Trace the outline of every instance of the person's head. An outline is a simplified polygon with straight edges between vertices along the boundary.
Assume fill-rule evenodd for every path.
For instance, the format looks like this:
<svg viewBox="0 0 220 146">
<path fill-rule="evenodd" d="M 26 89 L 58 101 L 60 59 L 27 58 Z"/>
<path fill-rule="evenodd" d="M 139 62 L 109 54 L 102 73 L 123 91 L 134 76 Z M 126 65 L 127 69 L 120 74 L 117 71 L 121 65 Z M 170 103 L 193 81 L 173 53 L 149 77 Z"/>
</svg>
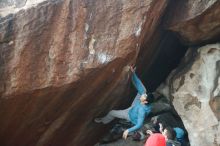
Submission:
<svg viewBox="0 0 220 146">
<path fill-rule="evenodd" d="M 170 127 L 166 127 L 166 129 L 165 127 L 162 133 L 165 137 L 166 140 L 171 139 L 169 140 L 174 140 L 176 136 L 176 134 L 173 128 Z"/>
<path fill-rule="evenodd" d="M 145 93 L 141 95 L 140 100 L 142 103 L 148 104 L 153 102 L 154 97 L 152 93 L 146 93 L 148 94 Z"/>
<path fill-rule="evenodd" d="M 145 93 L 140 96 L 140 101 L 143 103 L 148 103 L 147 98 L 147 93 L 146 95 Z"/>
</svg>

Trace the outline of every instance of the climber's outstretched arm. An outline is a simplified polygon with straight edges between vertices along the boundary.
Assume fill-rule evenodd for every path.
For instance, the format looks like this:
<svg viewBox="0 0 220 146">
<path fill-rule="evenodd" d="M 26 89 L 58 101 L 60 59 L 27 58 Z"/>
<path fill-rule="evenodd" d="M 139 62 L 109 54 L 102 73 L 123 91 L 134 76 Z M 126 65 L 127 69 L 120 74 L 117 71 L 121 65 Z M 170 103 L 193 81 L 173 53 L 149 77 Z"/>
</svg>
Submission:
<svg viewBox="0 0 220 146">
<path fill-rule="evenodd" d="M 137 76 L 133 67 L 130 67 L 132 74 L 132 82 L 135 87 L 140 95 L 145 94 L 146 93 L 146 89 L 142 82 L 141 81 Z"/>
</svg>

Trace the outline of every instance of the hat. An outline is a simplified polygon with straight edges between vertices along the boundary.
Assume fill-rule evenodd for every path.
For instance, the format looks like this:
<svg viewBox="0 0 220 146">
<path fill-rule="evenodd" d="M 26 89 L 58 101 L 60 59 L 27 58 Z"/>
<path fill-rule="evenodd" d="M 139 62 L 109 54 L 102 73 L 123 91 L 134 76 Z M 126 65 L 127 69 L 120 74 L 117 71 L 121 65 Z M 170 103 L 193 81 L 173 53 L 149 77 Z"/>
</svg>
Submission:
<svg viewBox="0 0 220 146">
<path fill-rule="evenodd" d="M 158 133 L 154 133 L 156 134 L 152 134 L 147 140 L 145 144 L 145 146 L 166 146 L 166 142 L 165 138 L 162 134 Z"/>
</svg>

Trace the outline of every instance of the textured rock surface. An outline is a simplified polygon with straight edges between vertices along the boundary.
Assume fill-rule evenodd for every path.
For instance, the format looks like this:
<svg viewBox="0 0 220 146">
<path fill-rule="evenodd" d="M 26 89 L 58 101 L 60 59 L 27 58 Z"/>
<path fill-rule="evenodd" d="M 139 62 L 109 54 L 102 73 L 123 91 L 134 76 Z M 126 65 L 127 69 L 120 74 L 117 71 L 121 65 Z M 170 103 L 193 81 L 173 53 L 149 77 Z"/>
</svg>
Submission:
<svg viewBox="0 0 220 146">
<path fill-rule="evenodd" d="M 0 4 L 0 8 L 11 7 L 21 7 L 25 5 L 27 0 L 15 0 L 17 1 L 11 0 L 1 0 Z"/>
<path fill-rule="evenodd" d="M 0 3 L 0 17 L 2 17 L 7 16 L 7 15 L 12 13 L 16 13 L 21 10 L 27 9 L 31 7 L 35 6 L 40 3 L 44 1 L 47 1 L 45 0 L 1 0 Z M 52 0 L 55 1 L 57 0 Z"/>
<path fill-rule="evenodd" d="M 132 0 L 126 1 L 110 0 L 106 1 L 100 0 L 74 0 L 32 1 L 27 0 L 23 7 L 15 8 L 7 7 L 0 10 L 0 91 L 0 144 L 6 146 L 38 146 L 83 145 L 87 146 L 96 142 L 104 130 L 102 126 L 98 126 L 92 122 L 93 118 L 100 113 L 103 113 L 119 103 L 123 99 L 122 94 L 127 86 L 128 81 L 127 74 L 123 68 L 130 63 L 134 63 L 141 43 L 146 35 L 149 34 L 147 40 L 152 36 L 158 25 L 162 15 L 167 5 L 168 0 L 157 0 L 159 1 L 148 0 L 136 1 Z M 95 130 L 98 134 L 93 134 Z M 149 63 L 144 64 L 147 67 Z M 151 60 L 151 56 L 147 59 Z"/>
<path fill-rule="evenodd" d="M 220 77 L 220 44 L 212 44 L 196 49 L 196 48 L 189 50 L 182 65 L 175 71 L 171 74 L 169 78 L 170 88 L 170 93 L 173 97 L 173 103 L 175 108 L 182 119 L 186 129 L 187 129 L 189 136 L 190 142 L 192 146 L 215 146 L 220 145 L 220 117 L 219 119 L 220 111 L 220 104 L 219 100 L 220 96 L 220 83 L 219 85 Z"/>
<path fill-rule="evenodd" d="M 173 31 L 177 33 L 185 43 L 190 44 L 197 44 L 215 41 L 219 40 L 220 34 L 220 1 L 218 0 L 189 0 L 185 1 L 178 1 L 171 6 L 170 9 L 169 15 L 167 20 L 168 22 L 168 28 Z"/>
</svg>

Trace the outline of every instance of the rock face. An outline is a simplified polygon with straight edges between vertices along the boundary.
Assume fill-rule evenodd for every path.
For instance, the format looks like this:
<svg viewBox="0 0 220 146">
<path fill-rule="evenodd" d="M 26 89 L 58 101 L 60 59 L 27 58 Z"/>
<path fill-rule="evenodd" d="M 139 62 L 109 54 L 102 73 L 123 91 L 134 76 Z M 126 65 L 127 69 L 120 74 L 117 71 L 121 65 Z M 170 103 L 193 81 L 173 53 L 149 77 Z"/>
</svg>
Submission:
<svg viewBox="0 0 220 146">
<path fill-rule="evenodd" d="M 210 45 L 207 45 L 197 49 L 190 49 L 181 65 L 170 75 L 169 80 L 170 93 L 173 97 L 173 103 L 175 108 L 182 119 L 186 129 L 187 129 L 189 136 L 190 142 L 192 146 L 215 146 L 220 145 L 220 110 L 220 101 L 219 103 L 220 95 L 220 44 L 214 44 Z"/>
<path fill-rule="evenodd" d="M 168 15 L 169 15 L 167 19 L 167 27 L 171 30 L 175 32 L 180 36 L 184 43 L 193 45 L 203 43 L 203 44 L 208 42 L 219 41 L 220 31 L 220 1 L 218 0 L 189 0 L 185 1 L 181 1 L 173 2 L 173 5 L 169 7 L 171 9 Z"/>
<path fill-rule="evenodd" d="M 124 99 L 126 94 L 122 95 L 128 86 L 128 73 L 124 70 L 126 65 L 134 63 L 144 38 L 148 34 L 146 41 L 151 37 L 157 28 L 168 2 L 167 0 L 143 0 L 139 1 L 129 0 L 124 1 L 112 0 L 102 1 L 104 0 L 55 0 L 49 1 L 37 0 L 33 1 L 29 0 L 25 1 L 17 0 L 19 1 L 0 1 L 7 7 L 0 9 L 0 101 L 0 145 L 9 146 L 44 146 L 77 145 L 86 146 L 91 145 L 96 142 L 98 137 L 102 136 L 103 127 L 95 125 L 92 121 L 94 117 L 104 113 Z M 25 2 L 18 6 L 12 6 L 21 2 Z M 93 134 L 95 130 L 99 134 Z M 150 63 L 145 64 L 146 68 Z M 151 60 L 151 56 L 147 59 Z"/>
<path fill-rule="evenodd" d="M 1 0 L 0 4 L 0 8 L 11 7 L 17 7 L 15 8 L 25 6 L 27 0 L 15 0 L 17 1 L 9 0 Z"/>
</svg>

